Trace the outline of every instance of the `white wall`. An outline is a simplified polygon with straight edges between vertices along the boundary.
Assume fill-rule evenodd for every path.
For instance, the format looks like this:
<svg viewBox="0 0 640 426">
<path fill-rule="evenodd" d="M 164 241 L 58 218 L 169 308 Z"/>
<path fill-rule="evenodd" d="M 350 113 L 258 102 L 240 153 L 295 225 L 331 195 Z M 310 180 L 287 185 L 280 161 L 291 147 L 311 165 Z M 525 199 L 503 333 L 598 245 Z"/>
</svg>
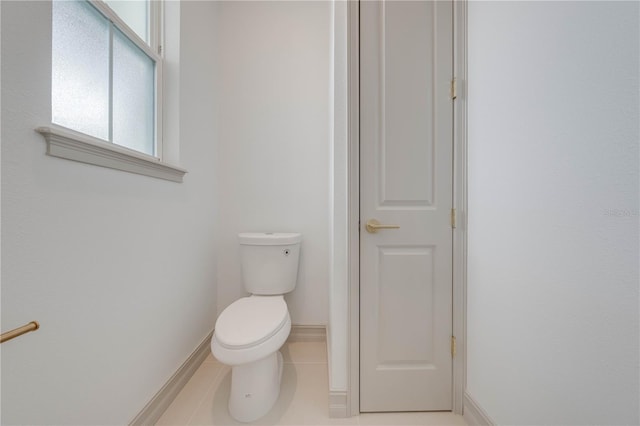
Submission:
<svg viewBox="0 0 640 426">
<path fill-rule="evenodd" d="M 215 174 L 211 165 L 215 150 L 209 130 L 214 114 L 210 91 L 213 58 L 205 46 L 213 36 L 211 24 L 212 5 L 205 3 L 183 3 L 181 9 L 182 37 L 180 98 L 166 99 L 173 105 L 179 102 L 181 121 L 179 131 L 175 129 L 177 117 L 173 115 L 170 134 L 180 134 L 180 164 L 189 170 L 182 185 L 170 182 L 46 156 L 44 139 L 33 129 L 50 123 L 51 4 L 47 2 L 2 2 L 2 330 L 8 330 L 33 320 L 40 321 L 41 329 L 2 345 L 2 424 L 126 424 L 135 416 L 213 328 L 216 312 L 216 206 Z"/>
<path fill-rule="evenodd" d="M 330 101 L 330 2 L 287 2 L 269 1 L 265 2 L 215 2 L 216 18 L 211 24 L 215 29 L 215 37 L 211 40 L 216 59 L 216 115 L 218 122 L 214 130 L 219 143 L 215 167 L 220 184 L 219 196 L 218 305 L 220 311 L 245 293 L 242 287 L 237 234 L 244 231 L 302 232 L 303 240 L 297 289 L 286 296 L 293 324 L 323 324 L 327 323 L 330 248 L 329 235 L 330 209 L 329 205 Z"/>
<path fill-rule="evenodd" d="M 468 373 L 466 390 L 498 424 L 639 424 L 639 265 L 639 6 L 638 2 L 470 2 L 468 15 L 469 119 Z"/>
</svg>

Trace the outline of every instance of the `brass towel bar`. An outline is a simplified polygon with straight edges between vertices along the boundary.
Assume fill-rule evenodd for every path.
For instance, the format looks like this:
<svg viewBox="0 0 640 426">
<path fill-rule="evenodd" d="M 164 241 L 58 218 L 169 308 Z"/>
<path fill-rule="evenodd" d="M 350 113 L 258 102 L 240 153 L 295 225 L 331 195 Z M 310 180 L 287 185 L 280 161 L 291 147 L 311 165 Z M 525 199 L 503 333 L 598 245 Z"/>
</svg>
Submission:
<svg viewBox="0 0 640 426">
<path fill-rule="evenodd" d="M 0 343 L 4 343 L 4 342 L 12 339 L 28 332 L 37 330 L 40 326 L 37 321 L 32 321 L 27 324 L 23 326 L 7 332 L 1 334 L 0 339 Z"/>
</svg>

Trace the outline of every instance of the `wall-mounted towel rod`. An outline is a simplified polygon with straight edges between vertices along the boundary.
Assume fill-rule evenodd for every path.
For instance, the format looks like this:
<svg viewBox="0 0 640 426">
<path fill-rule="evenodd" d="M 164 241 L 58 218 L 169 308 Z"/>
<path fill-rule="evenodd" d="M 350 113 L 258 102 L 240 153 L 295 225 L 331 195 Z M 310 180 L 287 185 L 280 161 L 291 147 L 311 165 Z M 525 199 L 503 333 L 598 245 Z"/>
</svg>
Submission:
<svg viewBox="0 0 640 426">
<path fill-rule="evenodd" d="M 37 321 L 32 321 L 27 324 L 23 326 L 7 332 L 1 334 L 0 339 L 0 343 L 4 343 L 4 342 L 12 339 L 28 332 L 37 330 L 40 326 Z"/>
</svg>

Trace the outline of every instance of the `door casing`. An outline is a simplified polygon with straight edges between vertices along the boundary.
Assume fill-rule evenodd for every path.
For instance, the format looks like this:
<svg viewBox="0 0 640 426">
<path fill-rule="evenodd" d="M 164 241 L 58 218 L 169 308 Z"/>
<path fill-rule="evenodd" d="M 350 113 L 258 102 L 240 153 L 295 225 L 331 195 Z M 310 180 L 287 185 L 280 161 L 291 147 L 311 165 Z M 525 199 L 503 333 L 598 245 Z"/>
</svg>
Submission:
<svg viewBox="0 0 640 426">
<path fill-rule="evenodd" d="M 453 206 L 456 210 L 456 226 L 453 233 L 453 334 L 456 339 L 456 355 L 453 360 L 453 413 L 463 415 L 463 401 L 466 384 L 466 348 L 467 222 L 467 61 L 467 0 L 458 0 L 454 2 L 454 73 L 457 91 L 454 103 L 453 160 Z M 348 311 L 348 370 L 347 413 L 353 416 L 360 414 L 359 399 L 359 373 L 360 369 L 359 330 L 360 313 L 359 308 L 360 291 L 359 268 L 360 270 L 359 237 L 360 220 L 359 201 L 360 174 L 359 155 L 359 1 L 349 1 L 347 8 L 347 73 L 348 109 L 348 255 L 348 284 L 349 290 Z"/>
</svg>

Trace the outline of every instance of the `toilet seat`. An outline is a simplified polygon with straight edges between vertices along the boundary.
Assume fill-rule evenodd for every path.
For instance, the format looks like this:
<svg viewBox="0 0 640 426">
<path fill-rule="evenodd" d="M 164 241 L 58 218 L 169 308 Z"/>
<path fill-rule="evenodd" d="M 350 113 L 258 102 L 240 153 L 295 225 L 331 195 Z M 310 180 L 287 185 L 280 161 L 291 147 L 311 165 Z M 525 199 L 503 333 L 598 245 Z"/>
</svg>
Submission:
<svg viewBox="0 0 640 426">
<path fill-rule="evenodd" d="M 244 349 L 258 345 L 275 335 L 285 324 L 289 316 L 287 306 L 282 295 L 275 296 L 252 296 L 242 298 L 234 302 L 225 309 L 216 321 L 215 332 L 218 343 L 222 346 L 229 349 Z"/>
<path fill-rule="evenodd" d="M 264 358 L 272 354 L 282 346 L 289 335 L 291 328 L 291 320 L 283 295 L 276 296 L 251 296 L 240 299 L 228 306 L 222 313 L 217 320 L 211 344 L 212 353 L 220 362 L 232 366 L 250 363 Z"/>
</svg>

